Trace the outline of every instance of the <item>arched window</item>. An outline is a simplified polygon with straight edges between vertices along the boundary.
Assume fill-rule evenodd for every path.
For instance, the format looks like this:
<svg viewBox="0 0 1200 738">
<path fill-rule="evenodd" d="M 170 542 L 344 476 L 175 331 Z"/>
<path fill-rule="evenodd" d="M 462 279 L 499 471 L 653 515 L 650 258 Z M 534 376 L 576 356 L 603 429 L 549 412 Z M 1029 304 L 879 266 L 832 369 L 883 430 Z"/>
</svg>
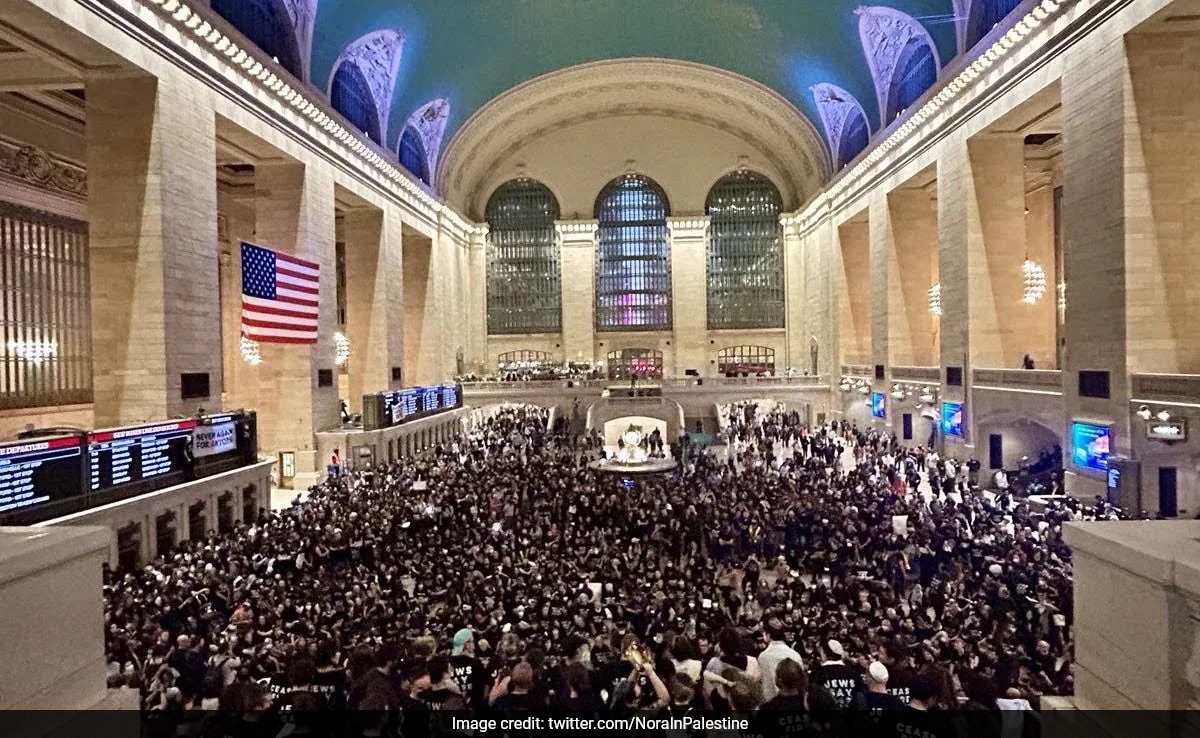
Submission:
<svg viewBox="0 0 1200 738">
<path fill-rule="evenodd" d="M 718 352 L 718 370 L 721 375 L 729 377 L 738 376 L 775 376 L 775 350 L 769 347 L 752 345 L 742 345 L 723 349 Z"/>
<path fill-rule="evenodd" d="M 401 165 L 422 182 L 428 185 L 430 181 L 428 162 L 424 146 L 418 131 L 410 126 L 405 128 L 400 140 L 398 153 Z"/>
<path fill-rule="evenodd" d="M 889 97 L 892 106 L 889 111 L 890 117 L 894 118 L 918 100 L 935 82 L 938 74 L 937 65 L 932 49 L 927 43 L 910 41 L 900 59 Z"/>
<path fill-rule="evenodd" d="M 282 67 L 298 78 L 304 78 L 300 51 L 292 21 L 283 0 L 212 0 L 212 9 L 269 56 L 276 59 Z"/>
<path fill-rule="evenodd" d="M 359 68 L 352 63 L 342 63 L 338 68 L 333 80 L 331 90 L 331 105 L 354 126 L 365 133 L 371 140 L 377 143 L 382 142 L 378 112 L 368 82 Z"/>
<path fill-rule="evenodd" d="M 960 22 L 964 39 L 962 52 L 972 48 L 995 27 L 1000 24 L 1021 4 L 1021 0 L 961 0 L 956 5 L 963 4 L 967 6 L 965 12 L 956 8 L 956 13 Z"/>
<path fill-rule="evenodd" d="M 828 83 L 821 83 L 811 88 L 822 119 L 833 160 L 835 171 L 844 167 L 866 148 L 870 138 L 870 130 L 865 111 L 859 101 L 846 90 Z"/>
<path fill-rule="evenodd" d="M 595 212 L 599 227 L 596 266 L 596 294 L 595 313 L 596 329 L 600 331 L 641 330 L 669 330 L 672 325 L 670 257 L 666 221 L 669 211 L 666 195 L 659 185 L 645 176 L 630 174 L 615 179 L 604 188 L 596 201 Z"/>
<path fill-rule="evenodd" d="M 752 171 L 739 171 L 724 177 L 715 184 L 708 194 L 706 209 L 711 221 L 707 252 L 707 316 L 709 329 L 781 328 L 784 324 L 785 300 L 781 228 L 779 218 L 783 203 L 779 191 L 767 177 Z"/>
<path fill-rule="evenodd" d="M 609 379 L 618 380 L 625 380 L 635 376 L 639 379 L 661 379 L 663 375 L 663 353 L 657 350 L 642 348 L 632 348 L 608 352 L 607 357 L 607 371 Z"/>
<path fill-rule="evenodd" d="M 486 217 L 489 227 L 486 274 L 487 290 L 486 299 L 488 334 L 557 333 L 562 329 L 561 289 L 561 270 L 555 223 L 560 214 L 559 205 L 554 195 L 543 183 L 527 178 L 519 178 L 503 184 L 493 193 L 486 207 Z"/>
<path fill-rule="evenodd" d="M 876 90 L 882 124 L 886 127 L 904 110 L 913 104 L 936 80 L 940 66 L 935 45 L 927 30 L 915 18 L 893 8 L 882 6 L 858 7 L 860 38 Z"/>
</svg>

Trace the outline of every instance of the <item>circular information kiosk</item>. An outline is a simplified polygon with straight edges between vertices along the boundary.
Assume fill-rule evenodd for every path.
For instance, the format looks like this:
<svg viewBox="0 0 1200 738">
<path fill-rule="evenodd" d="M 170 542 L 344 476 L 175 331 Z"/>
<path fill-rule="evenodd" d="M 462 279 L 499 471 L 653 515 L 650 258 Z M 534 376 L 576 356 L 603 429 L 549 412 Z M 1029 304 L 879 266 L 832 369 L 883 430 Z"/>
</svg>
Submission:
<svg viewBox="0 0 1200 738">
<path fill-rule="evenodd" d="M 677 461 L 668 457 L 651 456 L 648 449 L 649 443 L 648 438 L 638 428 L 631 428 L 621 435 L 619 447 L 613 455 L 608 458 L 590 462 L 589 468 L 602 472 L 624 475 L 662 474 L 676 469 Z"/>
</svg>

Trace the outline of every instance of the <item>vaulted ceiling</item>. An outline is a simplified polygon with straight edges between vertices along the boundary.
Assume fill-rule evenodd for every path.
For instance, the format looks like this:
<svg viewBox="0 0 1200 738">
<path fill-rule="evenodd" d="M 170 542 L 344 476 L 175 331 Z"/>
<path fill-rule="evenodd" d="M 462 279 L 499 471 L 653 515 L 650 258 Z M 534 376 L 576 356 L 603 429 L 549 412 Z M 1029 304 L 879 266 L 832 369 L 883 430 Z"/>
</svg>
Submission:
<svg viewBox="0 0 1200 738">
<path fill-rule="evenodd" d="M 441 98 L 449 102 L 448 139 L 475 110 L 514 85 L 552 71 L 595 60 L 626 57 L 663 57 L 699 62 L 742 74 L 776 90 L 819 125 L 820 120 L 810 87 L 829 82 L 857 96 L 873 122 L 878 120 L 875 89 L 860 38 L 856 8 L 866 3 L 840 0 L 322 0 L 317 5 L 311 67 L 312 82 L 324 89 L 342 50 L 366 34 L 385 29 L 403 30 L 404 42 L 391 114 L 391 139 L 399 136 L 398 126 L 427 101 Z M 919 20 L 932 35 L 943 63 L 956 54 L 953 0 L 884 0 L 889 5 Z"/>
</svg>

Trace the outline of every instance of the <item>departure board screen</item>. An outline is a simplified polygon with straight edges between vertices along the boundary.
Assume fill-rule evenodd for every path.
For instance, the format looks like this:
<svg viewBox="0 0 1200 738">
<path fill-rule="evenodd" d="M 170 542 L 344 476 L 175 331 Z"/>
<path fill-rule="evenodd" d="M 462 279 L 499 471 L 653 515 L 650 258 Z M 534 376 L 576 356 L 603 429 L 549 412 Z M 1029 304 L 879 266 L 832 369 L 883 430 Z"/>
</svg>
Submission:
<svg viewBox="0 0 1200 738">
<path fill-rule="evenodd" d="M 460 407 L 462 402 L 460 385 L 454 384 L 445 384 L 441 386 L 442 394 L 441 406 L 446 409 L 452 409 Z"/>
<path fill-rule="evenodd" d="M 88 469 L 89 489 L 93 492 L 104 489 L 183 472 L 186 464 L 186 446 L 197 423 L 194 418 L 155 425 L 99 431 L 88 434 Z"/>
<path fill-rule="evenodd" d="M 398 420 L 403 421 L 409 419 L 417 415 L 421 411 L 420 404 L 420 392 L 419 388 L 412 388 L 399 391 L 400 416 Z"/>
<path fill-rule="evenodd" d="M 420 387 L 421 397 L 421 412 L 426 413 L 435 412 L 441 409 L 441 386 Z"/>
<path fill-rule="evenodd" d="M 80 437 L 61 437 L 0 445 L 0 512 L 23 510 L 54 501 L 82 495 L 82 446 Z"/>
</svg>

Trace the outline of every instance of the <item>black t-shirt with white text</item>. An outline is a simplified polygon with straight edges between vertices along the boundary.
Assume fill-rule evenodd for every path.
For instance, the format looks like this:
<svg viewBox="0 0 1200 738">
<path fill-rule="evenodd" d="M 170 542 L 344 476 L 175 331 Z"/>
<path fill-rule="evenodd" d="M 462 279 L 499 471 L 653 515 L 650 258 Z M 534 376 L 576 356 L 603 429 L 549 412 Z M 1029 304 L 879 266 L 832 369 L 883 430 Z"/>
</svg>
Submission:
<svg viewBox="0 0 1200 738">
<path fill-rule="evenodd" d="M 856 697 L 862 690 L 862 679 L 861 672 L 857 667 L 840 662 L 831 662 L 820 665 L 814 670 L 813 675 L 814 681 L 823 686 L 844 710 L 851 707 Z"/>
<path fill-rule="evenodd" d="M 457 686 L 466 700 L 469 708 L 478 709 L 484 706 L 485 700 L 485 690 L 488 680 L 487 671 L 480 660 L 472 656 L 459 654 L 450 658 L 451 671 L 451 678 Z"/>
</svg>

